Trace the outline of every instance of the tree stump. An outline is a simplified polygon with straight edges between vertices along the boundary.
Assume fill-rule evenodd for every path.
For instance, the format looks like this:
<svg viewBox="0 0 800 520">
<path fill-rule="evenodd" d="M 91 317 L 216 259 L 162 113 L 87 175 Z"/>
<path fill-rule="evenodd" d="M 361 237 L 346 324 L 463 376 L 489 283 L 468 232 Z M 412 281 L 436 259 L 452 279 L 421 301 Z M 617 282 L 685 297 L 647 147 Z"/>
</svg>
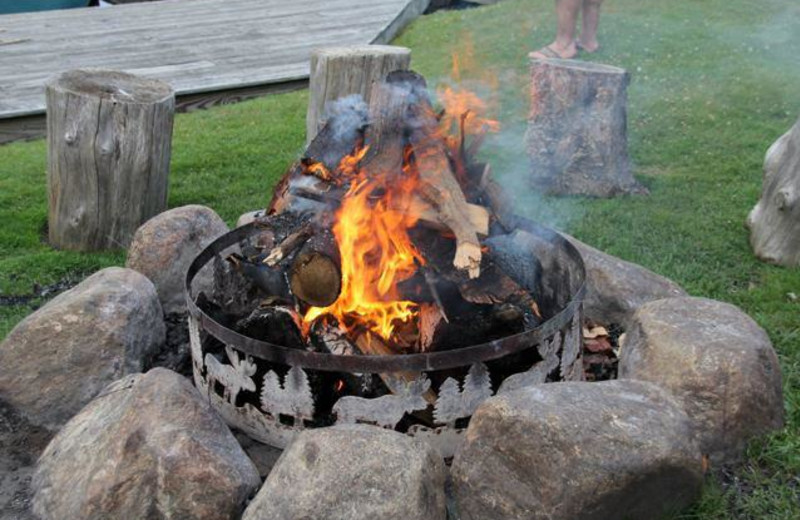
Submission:
<svg viewBox="0 0 800 520">
<path fill-rule="evenodd" d="M 573 60 L 549 59 L 545 60 L 531 59 L 531 108 L 525 140 L 527 151 L 531 161 L 532 183 L 536 188 L 549 194 L 573 194 L 606 197 L 627 193 L 646 193 L 645 189 L 632 177 L 627 150 L 626 109 L 629 74 L 622 68 Z"/>
<path fill-rule="evenodd" d="M 163 82 L 114 71 L 94 70 L 75 70 L 61 74 L 46 85 L 48 153 L 49 241 L 56 248 L 83 251 L 124 248 L 128 246 L 137 228 L 148 219 L 166 209 L 169 168 L 175 99 L 172 88 Z"/>
<path fill-rule="evenodd" d="M 746 223 L 750 229 L 750 243 L 757 257 L 768 262 L 786 266 L 800 266 L 800 118 L 794 126 L 774 143 L 767 151 L 764 166 L 762 192 L 760 200 L 750 213 Z"/>
<path fill-rule="evenodd" d="M 310 96 L 307 115 L 307 135 L 306 144 L 308 145 L 325 123 L 326 103 L 354 94 L 359 94 L 368 106 L 372 83 L 383 79 L 390 72 L 397 70 L 406 70 L 410 67 L 411 51 L 403 47 L 378 45 L 360 45 L 362 46 L 330 47 L 313 50 L 311 58 L 310 87 Z"/>
</svg>

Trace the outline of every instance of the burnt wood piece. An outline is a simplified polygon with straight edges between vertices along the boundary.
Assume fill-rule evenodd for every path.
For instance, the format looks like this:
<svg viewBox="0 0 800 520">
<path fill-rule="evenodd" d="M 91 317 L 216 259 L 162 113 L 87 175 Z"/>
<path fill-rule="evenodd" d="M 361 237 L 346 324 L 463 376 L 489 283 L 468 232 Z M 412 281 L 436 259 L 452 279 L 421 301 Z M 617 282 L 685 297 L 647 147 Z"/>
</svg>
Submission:
<svg viewBox="0 0 800 520">
<path fill-rule="evenodd" d="M 535 188 L 551 194 L 574 194 L 605 197 L 629 193 L 640 194 L 648 191 L 633 178 L 627 150 L 627 89 L 629 74 L 623 69 L 605 65 L 574 60 L 531 59 L 531 106 L 525 141 L 531 164 L 531 181 Z"/>
<path fill-rule="evenodd" d="M 291 296 L 284 271 L 280 269 L 268 267 L 259 262 L 253 262 L 239 254 L 234 253 L 226 257 L 226 261 L 230 264 L 235 271 L 248 279 L 257 287 L 262 291 L 265 296 L 281 299 L 287 301 L 291 299 Z"/>
<path fill-rule="evenodd" d="M 333 187 L 330 181 L 315 182 L 320 176 L 314 176 L 310 170 L 311 165 L 319 164 L 330 174 L 335 173 L 343 158 L 354 152 L 363 142 L 363 127 L 368 123 L 362 108 L 353 107 L 350 111 L 343 109 L 332 116 L 308 145 L 302 158 L 290 166 L 275 187 L 272 198 L 267 207 L 267 214 L 272 215 L 279 214 L 287 210 L 299 211 L 304 210 L 312 212 L 325 210 L 325 204 L 310 205 L 309 200 L 295 192 L 299 189 L 309 190 L 313 193 L 322 194 Z"/>
<path fill-rule="evenodd" d="M 513 278 L 521 286 L 536 296 L 536 300 L 542 311 L 544 320 L 551 318 L 553 310 L 562 308 L 568 304 L 571 288 L 579 286 L 579 275 L 575 269 L 571 269 L 572 259 L 564 248 L 554 246 L 554 242 L 560 239 L 554 231 L 551 238 L 543 234 L 532 234 L 520 228 L 509 234 L 490 237 L 485 242 L 490 249 L 492 259 L 504 272 Z"/>
<path fill-rule="evenodd" d="M 446 146 L 440 135 L 438 120 L 427 95 L 425 79 L 413 72 L 396 72 L 389 75 L 386 82 L 388 88 L 394 86 L 409 90 L 415 102 L 409 107 L 409 142 L 413 148 L 415 161 L 420 180 L 419 193 L 434 209 L 443 225 L 454 233 L 456 241 L 456 247 L 453 264 L 456 268 L 467 272 L 470 278 L 477 278 L 480 274 L 481 248 L 475 228 L 471 223 L 466 199 L 461 186 L 454 176 L 446 152 Z"/>
<path fill-rule="evenodd" d="M 307 129 L 306 144 L 310 143 L 332 112 L 331 104 L 336 103 L 333 108 L 338 109 L 342 103 L 340 99 L 352 96 L 369 102 L 371 84 L 382 80 L 390 71 L 407 69 L 410 65 L 411 51 L 403 47 L 380 45 L 359 45 L 342 47 L 325 47 L 313 50 L 311 56 L 309 87 L 309 101 L 306 121 Z"/>
<path fill-rule="evenodd" d="M 294 309 L 288 306 L 274 305 L 262 305 L 253 310 L 250 315 L 236 323 L 235 330 L 241 334 L 253 338 L 289 348 L 306 349 L 305 341 L 298 325 L 299 317 Z"/>
<path fill-rule="evenodd" d="M 97 70 L 75 70 L 62 73 L 46 85 L 48 141 L 49 243 L 57 248 L 80 251 L 118 249 L 128 247 L 137 228 L 150 218 L 166 209 L 168 181 L 175 100 L 173 89 L 164 82 L 115 71 Z"/>
<path fill-rule="evenodd" d="M 326 307 L 334 303 L 340 294 L 342 284 L 339 252 L 337 243 L 333 234 L 329 229 L 318 231 L 306 241 L 294 257 L 289 273 L 289 280 L 292 293 L 300 300 L 309 305 L 317 307 Z"/>
</svg>

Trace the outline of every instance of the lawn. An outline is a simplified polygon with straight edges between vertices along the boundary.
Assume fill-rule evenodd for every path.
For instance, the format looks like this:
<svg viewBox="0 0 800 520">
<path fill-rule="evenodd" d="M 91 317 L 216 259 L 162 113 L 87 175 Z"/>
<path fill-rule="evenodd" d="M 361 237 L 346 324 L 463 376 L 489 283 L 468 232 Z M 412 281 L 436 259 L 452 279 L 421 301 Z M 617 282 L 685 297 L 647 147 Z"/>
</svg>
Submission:
<svg viewBox="0 0 800 520">
<path fill-rule="evenodd" d="M 768 332 L 780 356 L 783 369 L 787 424 L 783 431 L 753 444 L 744 466 L 710 479 L 701 502 L 681 518 L 800 518 L 800 300 L 800 270 L 764 265 L 752 256 L 743 222 L 760 194 L 762 161 L 767 147 L 793 124 L 800 113 L 800 6 L 796 0 L 612 0 L 604 5 L 600 29 L 601 51 L 582 58 L 624 67 L 633 74 L 629 92 L 629 144 L 637 178 L 651 190 L 651 196 L 598 200 L 580 198 L 552 199 L 525 192 L 526 162 L 521 144 L 526 114 L 527 52 L 551 41 L 554 24 L 552 0 L 506 0 L 497 5 L 468 10 L 436 13 L 414 22 L 395 42 L 413 49 L 412 67 L 427 76 L 432 87 L 451 76 L 452 54 L 458 55 L 460 78 L 475 85 L 491 99 L 504 129 L 485 146 L 484 155 L 517 198 L 518 211 L 564 230 L 597 247 L 674 279 L 692 294 L 734 303 L 754 317 Z M 169 202 L 170 207 L 196 202 L 210 206 L 231 224 L 243 212 L 264 206 L 279 175 L 302 150 L 307 92 L 302 91 L 176 116 Z M 53 251 L 41 240 L 46 224 L 46 143 L 39 141 L 0 146 L 0 331 L 1 338 L 42 299 L 14 306 L 4 304 L 5 296 L 32 294 L 34 287 L 83 277 L 101 267 L 124 263 L 124 253 L 82 254 Z"/>
</svg>

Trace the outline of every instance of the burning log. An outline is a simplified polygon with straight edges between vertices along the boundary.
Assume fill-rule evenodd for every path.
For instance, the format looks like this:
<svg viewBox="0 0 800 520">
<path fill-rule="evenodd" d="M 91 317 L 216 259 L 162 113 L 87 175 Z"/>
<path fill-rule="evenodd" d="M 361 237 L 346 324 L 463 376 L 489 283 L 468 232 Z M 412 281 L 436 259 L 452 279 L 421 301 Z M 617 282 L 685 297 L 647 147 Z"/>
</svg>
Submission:
<svg viewBox="0 0 800 520">
<path fill-rule="evenodd" d="M 402 174 L 405 149 L 404 137 L 407 123 L 407 116 L 409 107 L 414 101 L 410 90 L 399 85 L 392 84 L 389 78 L 396 76 L 397 72 L 389 74 L 385 82 L 376 83 L 372 85 L 370 107 L 369 105 L 370 124 L 365 133 L 365 141 L 369 149 L 367 154 L 362 164 L 362 169 L 376 175 L 383 175 L 389 178 L 396 178 Z"/>
<path fill-rule="evenodd" d="M 326 307 L 335 302 L 339 295 L 342 287 L 339 252 L 334 236 L 330 230 L 321 230 L 308 239 L 295 256 L 289 274 L 289 283 L 293 294 L 300 300 L 314 307 Z"/>
<path fill-rule="evenodd" d="M 413 196 L 409 205 L 405 208 L 401 208 L 396 206 L 392 208 L 413 215 L 418 218 L 419 222 L 439 230 L 449 229 L 441 213 L 430 202 L 418 195 Z M 466 203 L 466 208 L 468 225 L 473 228 L 476 234 L 482 236 L 488 236 L 489 232 L 489 223 L 490 219 L 489 212 L 485 207 L 479 205 Z"/>
<path fill-rule="evenodd" d="M 452 231 L 456 239 L 456 248 L 453 264 L 457 269 L 466 271 L 472 279 L 480 276 L 481 248 L 475 228 L 471 223 L 465 197 L 460 185 L 452 173 L 445 149 L 445 144 L 439 136 L 438 121 L 427 97 L 425 79 L 414 73 L 400 73 L 390 74 L 387 78 L 387 84 L 404 82 L 411 86 L 418 101 L 411 107 L 413 126 L 409 139 L 413 148 L 420 179 L 420 194 L 434 209 L 443 225 Z"/>
</svg>

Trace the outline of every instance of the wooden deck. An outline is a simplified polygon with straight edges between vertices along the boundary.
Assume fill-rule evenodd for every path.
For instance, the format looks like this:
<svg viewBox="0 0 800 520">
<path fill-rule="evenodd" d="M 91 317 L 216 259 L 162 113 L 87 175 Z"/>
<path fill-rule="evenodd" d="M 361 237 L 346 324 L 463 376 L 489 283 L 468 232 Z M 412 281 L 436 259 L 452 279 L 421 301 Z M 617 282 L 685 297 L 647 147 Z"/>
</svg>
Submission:
<svg viewBox="0 0 800 520">
<path fill-rule="evenodd" d="M 388 43 L 401 29 L 424 11 L 430 0 L 163 0 L 104 8 L 75 9 L 0 16 L 0 143 L 44 135 L 44 85 L 47 79 L 65 70 L 89 67 L 117 69 L 165 80 L 177 91 L 179 109 L 185 110 L 207 105 L 235 101 L 269 92 L 302 87 L 308 80 L 310 50 L 318 46 Z"/>
</svg>

